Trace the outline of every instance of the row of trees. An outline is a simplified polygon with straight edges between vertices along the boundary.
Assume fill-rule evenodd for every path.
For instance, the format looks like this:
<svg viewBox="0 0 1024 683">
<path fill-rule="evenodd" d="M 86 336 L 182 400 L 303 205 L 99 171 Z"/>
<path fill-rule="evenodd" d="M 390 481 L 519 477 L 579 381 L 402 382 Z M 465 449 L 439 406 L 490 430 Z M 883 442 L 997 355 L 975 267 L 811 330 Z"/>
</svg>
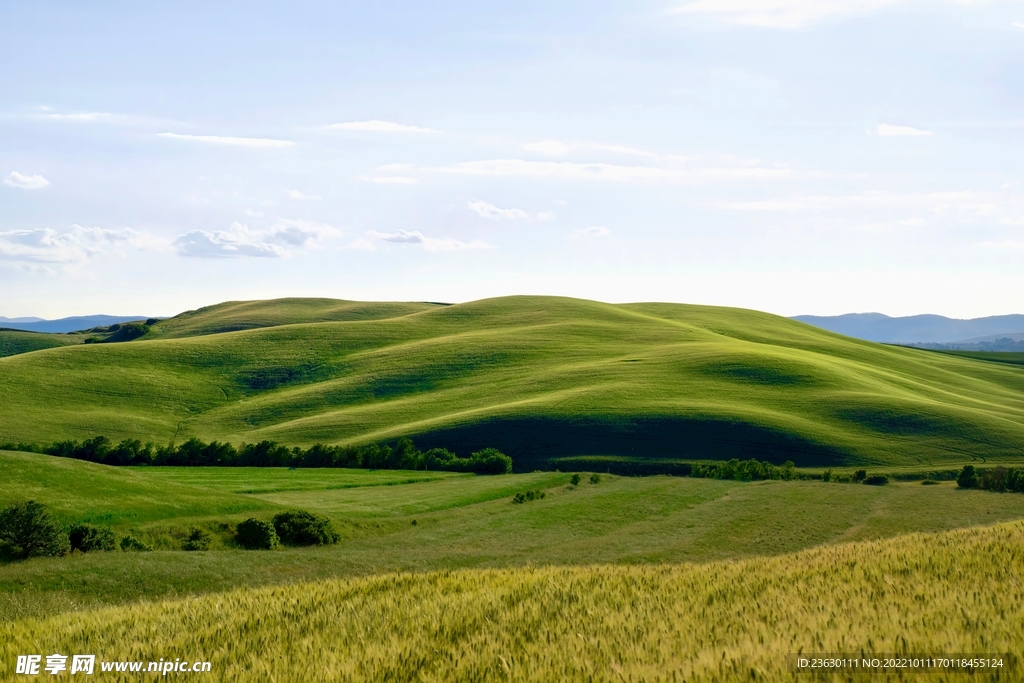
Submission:
<svg viewBox="0 0 1024 683">
<path fill-rule="evenodd" d="M 410 439 L 401 439 L 395 444 L 369 444 L 361 446 L 333 446 L 317 444 L 307 449 L 286 447 L 270 440 L 236 447 L 229 443 L 215 441 L 207 443 L 195 437 L 179 445 L 172 444 L 159 447 L 133 439 L 126 439 L 115 445 L 106 436 L 98 436 L 81 442 L 72 440 L 58 442 L 39 449 L 23 444 L 8 444 L 3 447 L 36 451 L 60 457 L 84 460 L 114 466 L 133 465 L 184 466 L 333 468 L 398 469 L 470 472 L 481 474 L 503 474 L 512 472 L 512 459 L 494 448 L 485 448 L 464 458 L 444 448 L 419 451 Z"/>
<path fill-rule="evenodd" d="M 750 481 L 777 479 L 789 480 L 795 478 L 795 464 L 791 461 L 787 461 L 781 466 L 777 466 L 769 462 L 762 462 L 755 459 L 744 460 L 732 459 L 726 462 L 708 463 L 694 463 L 689 476 L 703 478 Z"/>
<path fill-rule="evenodd" d="M 975 488 L 1000 492 L 1010 491 L 1024 493 L 1024 468 L 1008 468 L 1001 466 L 983 470 L 979 470 L 971 465 L 965 465 L 957 479 L 958 487 L 968 489 Z"/>
</svg>

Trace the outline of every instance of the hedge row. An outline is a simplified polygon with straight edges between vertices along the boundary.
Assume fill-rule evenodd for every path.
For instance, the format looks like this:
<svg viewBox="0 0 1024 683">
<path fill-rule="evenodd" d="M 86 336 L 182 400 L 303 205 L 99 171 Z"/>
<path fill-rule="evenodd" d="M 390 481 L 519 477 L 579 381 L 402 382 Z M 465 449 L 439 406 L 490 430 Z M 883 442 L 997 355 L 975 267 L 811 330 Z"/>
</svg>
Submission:
<svg viewBox="0 0 1024 683">
<path fill-rule="evenodd" d="M 81 442 L 72 440 L 57 442 L 41 448 L 30 444 L 1 444 L 0 449 L 29 451 L 117 466 L 129 465 L 181 466 L 340 468 L 432 470 L 486 474 L 512 473 L 512 459 L 494 448 L 486 448 L 473 453 L 467 458 L 460 457 L 444 448 L 436 448 L 424 452 L 417 449 L 410 439 L 401 439 L 394 446 L 386 444 L 371 444 L 360 446 L 332 446 L 317 444 L 307 449 L 297 447 L 289 448 L 272 441 L 263 441 L 238 447 L 231 444 L 215 441 L 208 443 L 194 437 L 181 444 L 158 447 L 135 439 L 126 439 L 115 445 L 106 436 L 98 436 Z"/>
</svg>

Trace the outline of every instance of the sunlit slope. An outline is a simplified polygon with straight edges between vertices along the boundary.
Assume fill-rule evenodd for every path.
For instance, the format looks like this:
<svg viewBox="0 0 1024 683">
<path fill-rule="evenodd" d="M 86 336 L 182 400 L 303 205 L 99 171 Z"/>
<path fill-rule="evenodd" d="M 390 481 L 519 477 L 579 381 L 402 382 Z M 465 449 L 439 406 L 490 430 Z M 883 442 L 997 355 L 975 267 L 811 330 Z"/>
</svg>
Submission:
<svg viewBox="0 0 1024 683">
<path fill-rule="evenodd" d="M 0 357 L 15 355 L 43 349 L 58 347 L 82 343 L 83 335 L 50 334 L 8 329 L 0 329 Z"/>
<path fill-rule="evenodd" d="M 212 675 L 223 681 L 507 681 L 794 681 L 786 662 L 789 653 L 903 654 L 1010 653 L 1017 657 L 1024 646 L 1024 605 L 1017 578 L 1024 569 L 1024 528 L 1017 522 L 1006 526 L 903 536 L 882 541 L 825 546 L 791 555 L 702 564 L 635 566 L 553 567 L 404 574 L 245 589 L 181 600 L 131 605 L 0 624 L 0 654 L 7 662 L 26 652 L 98 653 L 101 660 L 210 660 Z M 1005 661 L 999 680 L 1020 680 L 1020 670 Z M 957 672 L 935 679 L 946 681 L 977 680 L 978 675 Z M 104 680 L 138 681 L 137 674 L 108 675 Z M 848 680 L 848 676 L 822 675 L 812 680 Z M 2 680 L 18 680 L 9 667 Z"/>
<path fill-rule="evenodd" d="M 511 297 L 429 309 L 391 319 L 299 324 L 197 337 L 54 349 L 0 359 L 0 440 L 50 440 L 102 433 L 115 439 L 130 436 L 162 442 L 194 436 L 238 442 L 269 438 L 292 444 L 378 440 L 414 435 L 422 445 L 442 444 L 462 450 L 490 444 L 502 448 L 527 467 L 531 458 L 579 454 L 608 454 L 644 457 L 748 457 L 793 459 L 796 463 L 962 461 L 973 457 L 1024 457 L 1024 368 L 882 345 L 842 337 L 791 320 L 747 310 L 664 304 L 614 305 L 562 298 Z"/>
<path fill-rule="evenodd" d="M 357 302 L 332 299 L 286 298 L 266 301 L 227 302 L 186 312 L 160 322 L 153 326 L 147 338 L 178 338 L 299 323 L 374 320 L 393 318 L 438 307 L 439 304 L 412 302 Z"/>
</svg>

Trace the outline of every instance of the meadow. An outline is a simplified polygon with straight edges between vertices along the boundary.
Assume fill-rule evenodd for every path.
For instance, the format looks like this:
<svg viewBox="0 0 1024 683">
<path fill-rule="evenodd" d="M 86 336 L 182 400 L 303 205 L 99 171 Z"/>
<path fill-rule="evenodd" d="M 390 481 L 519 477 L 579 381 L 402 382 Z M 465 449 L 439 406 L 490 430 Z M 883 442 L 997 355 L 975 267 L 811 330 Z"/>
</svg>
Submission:
<svg viewBox="0 0 1024 683">
<path fill-rule="evenodd" d="M 536 567 L 387 574 L 363 578 L 241 589 L 212 595 L 0 623 L 0 662 L 27 652 L 98 653 L 101 659 L 209 661 L 216 680 L 330 681 L 359 680 L 384 681 L 793 681 L 787 666 L 788 653 L 1020 653 L 1024 644 L 1024 603 L 1019 578 L 1024 569 L 1024 523 L 820 547 L 789 555 L 697 564 L 628 566 Z M 935 676 L 940 681 L 978 680 L 976 674 L 958 673 Z M 1020 680 L 1017 667 L 984 680 Z M 105 674 L 104 680 L 138 680 L 140 674 Z M 809 680 L 849 680 L 848 676 L 822 676 Z M 907 680 L 904 673 L 870 680 Z M 8 671 L 3 680 L 18 680 Z"/>
<path fill-rule="evenodd" d="M 1024 368 L 1018 365 L 857 341 L 773 315 L 746 310 L 669 304 L 611 304 L 550 297 L 509 297 L 448 306 L 432 304 L 367 304 L 309 299 L 225 303 L 155 323 L 147 335 L 132 342 L 67 346 L 0 358 L 0 433 L 5 441 L 41 443 L 100 435 L 166 444 L 196 437 L 239 444 L 269 439 L 291 446 L 383 442 L 411 436 L 421 448 L 446 447 L 461 454 L 492 446 L 512 456 L 519 472 L 548 467 L 551 457 L 616 456 L 634 459 L 751 457 L 806 466 L 951 463 L 1019 458 L 1024 440 Z"/>
<path fill-rule="evenodd" d="M 0 452 L 0 467 L 8 481 L 0 490 L 0 506 L 30 498 L 46 504 L 64 525 L 86 521 L 138 536 L 158 549 L 148 553 L 97 552 L 0 564 L 0 617 L 4 620 L 257 586 L 397 572 L 427 572 L 441 570 L 602 564 L 655 565 L 730 560 L 785 554 L 826 544 L 895 537 L 911 532 L 933 532 L 1024 519 L 1024 495 L 958 490 L 952 481 L 925 487 L 918 482 L 894 483 L 882 487 L 812 481 L 738 482 L 663 476 L 621 477 L 603 474 L 596 485 L 586 477 L 573 487 L 568 473 L 550 472 L 489 476 L 428 472 L 263 468 L 118 468 L 36 454 Z M 333 546 L 256 551 L 239 550 L 230 539 L 233 526 L 247 517 L 267 518 L 292 507 L 328 515 L 341 534 L 341 542 Z M 182 552 L 180 539 L 194 525 L 208 530 L 216 540 L 209 552 Z M 514 506 L 512 496 L 528 490 L 545 491 L 544 499 Z"/>
</svg>

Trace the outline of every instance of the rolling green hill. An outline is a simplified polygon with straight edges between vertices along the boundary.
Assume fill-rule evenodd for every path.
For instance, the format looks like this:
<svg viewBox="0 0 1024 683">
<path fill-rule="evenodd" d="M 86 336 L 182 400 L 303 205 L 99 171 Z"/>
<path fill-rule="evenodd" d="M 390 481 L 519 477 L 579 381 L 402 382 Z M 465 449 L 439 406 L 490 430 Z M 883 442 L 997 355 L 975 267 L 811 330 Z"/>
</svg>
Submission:
<svg viewBox="0 0 1024 683">
<path fill-rule="evenodd" d="M 797 464 L 962 462 L 977 458 L 1024 459 L 1024 368 L 855 340 L 772 315 L 746 310 L 670 304 L 611 304 L 552 297 L 509 297 L 449 306 L 426 304 L 358 304 L 325 300 L 291 300 L 222 304 L 158 323 L 149 338 L 131 342 L 50 349 L 0 359 L 0 441 L 49 441 L 103 434 L 113 439 L 132 437 L 164 443 L 193 436 L 237 442 L 273 439 L 289 444 L 352 443 L 412 436 L 421 447 L 441 445 L 461 451 L 493 445 L 511 454 L 521 470 L 558 455 L 613 455 L 637 457 L 793 459 Z"/>
<path fill-rule="evenodd" d="M 79 344 L 84 340 L 85 335 L 51 334 L 0 328 L 0 358 L 50 348 Z"/>
</svg>

